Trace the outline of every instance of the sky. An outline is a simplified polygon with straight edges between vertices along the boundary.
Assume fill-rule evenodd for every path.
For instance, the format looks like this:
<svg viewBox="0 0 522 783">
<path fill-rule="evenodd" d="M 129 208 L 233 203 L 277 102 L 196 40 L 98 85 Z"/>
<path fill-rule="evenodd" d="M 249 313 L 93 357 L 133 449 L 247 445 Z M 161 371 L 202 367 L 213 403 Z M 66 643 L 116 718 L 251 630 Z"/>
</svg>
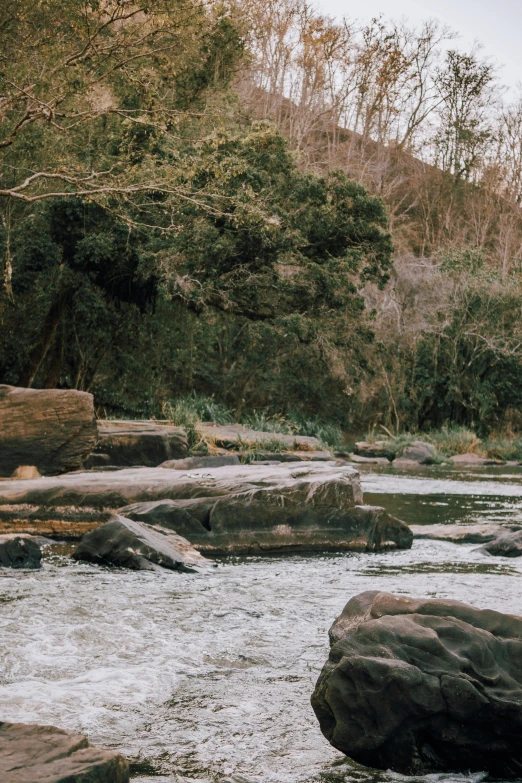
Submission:
<svg viewBox="0 0 522 783">
<path fill-rule="evenodd" d="M 476 40 L 484 45 L 484 54 L 490 56 L 500 67 L 498 73 L 500 80 L 513 89 L 522 81 L 522 0 L 315 0 L 314 4 L 321 12 L 334 16 L 346 16 L 363 22 L 381 14 L 395 20 L 405 18 L 417 25 L 427 18 L 438 18 L 460 34 L 458 41 L 459 48 L 470 48 Z"/>
</svg>

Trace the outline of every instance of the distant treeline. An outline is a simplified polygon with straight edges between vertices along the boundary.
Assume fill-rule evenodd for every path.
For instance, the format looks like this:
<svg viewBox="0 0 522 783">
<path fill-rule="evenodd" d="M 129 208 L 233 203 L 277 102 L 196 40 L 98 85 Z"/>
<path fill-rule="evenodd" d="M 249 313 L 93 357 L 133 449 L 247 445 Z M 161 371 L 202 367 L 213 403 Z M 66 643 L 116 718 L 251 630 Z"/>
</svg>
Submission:
<svg viewBox="0 0 522 783">
<path fill-rule="evenodd" d="M 353 430 L 380 423 L 393 430 L 432 428 L 451 422 L 482 430 L 518 428 L 522 407 L 522 212 L 522 99 L 506 104 L 492 64 L 476 49 L 466 54 L 452 45 L 450 31 L 431 21 L 418 30 L 377 20 L 364 27 L 323 17 L 299 0 L 203 5 L 190 0 L 75 2 L 35 4 L 27 0 L 11 0 L 0 34 L 0 50 L 9 54 L 0 64 L 0 274 L 0 383 L 92 390 L 100 410 L 125 415 L 160 415 L 165 402 L 194 391 L 215 398 L 243 417 L 248 410 L 318 417 Z"/>
</svg>

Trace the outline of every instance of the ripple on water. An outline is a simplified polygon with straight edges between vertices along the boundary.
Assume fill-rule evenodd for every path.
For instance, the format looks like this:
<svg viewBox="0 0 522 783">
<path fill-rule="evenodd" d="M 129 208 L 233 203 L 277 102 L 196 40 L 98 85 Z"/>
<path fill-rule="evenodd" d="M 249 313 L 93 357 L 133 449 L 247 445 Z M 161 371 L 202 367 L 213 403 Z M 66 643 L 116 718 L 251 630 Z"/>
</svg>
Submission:
<svg viewBox="0 0 522 783">
<path fill-rule="evenodd" d="M 40 572 L 0 572 L 0 713 L 5 720 L 50 723 L 87 733 L 93 743 L 119 750 L 133 761 L 134 780 L 140 783 L 204 781 L 218 783 L 403 783 L 417 779 L 368 770 L 348 762 L 323 739 L 308 700 L 328 652 L 327 630 L 350 596 L 373 588 L 396 593 L 466 600 L 480 606 L 522 615 L 521 564 L 478 553 L 476 545 L 457 545 L 440 541 L 418 540 L 410 551 L 374 555 L 352 554 L 239 559 L 224 560 L 213 572 L 199 575 L 112 570 L 71 562 L 64 553 L 50 558 Z M 423 778 L 424 783 L 478 783 L 484 776 L 438 775 Z M 387 507 L 388 496 L 381 492 L 381 503 Z M 424 506 L 417 504 L 416 513 L 422 516 Z"/>
</svg>

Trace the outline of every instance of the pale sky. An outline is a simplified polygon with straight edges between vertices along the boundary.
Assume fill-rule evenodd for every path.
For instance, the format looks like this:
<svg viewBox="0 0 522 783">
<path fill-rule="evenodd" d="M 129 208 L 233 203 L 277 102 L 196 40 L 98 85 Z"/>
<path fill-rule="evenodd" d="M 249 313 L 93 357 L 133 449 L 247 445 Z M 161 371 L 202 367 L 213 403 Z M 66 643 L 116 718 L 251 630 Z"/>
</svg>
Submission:
<svg viewBox="0 0 522 783">
<path fill-rule="evenodd" d="M 484 54 L 491 56 L 500 66 L 498 74 L 500 79 L 504 84 L 514 87 L 522 80 L 522 0 L 315 0 L 314 5 L 322 12 L 334 16 L 346 16 L 363 22 L 381 14 L 392 19 L 405 18 L 416 24 L 428 18 L 438 18 L 460 34 L 457 44 L 460 48 L 470 48 L 476 39 L 484 45 Z"/>
</svg>

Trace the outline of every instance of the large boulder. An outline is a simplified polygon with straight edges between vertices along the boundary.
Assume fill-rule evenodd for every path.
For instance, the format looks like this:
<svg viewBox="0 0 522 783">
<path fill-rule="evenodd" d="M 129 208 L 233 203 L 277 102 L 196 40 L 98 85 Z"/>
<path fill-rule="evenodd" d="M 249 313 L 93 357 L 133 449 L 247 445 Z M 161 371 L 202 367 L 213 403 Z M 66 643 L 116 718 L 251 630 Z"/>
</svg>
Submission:
<svg viewBox="0 0 522 783">
<path fill-rule="evenodd" d="M 113 565 L 136 570 L 155 570 L 159 567 L 177 571 L 192 572 L 199 566 L 208 565 L 208 561 L 197 552 L 186 539 L 177 534 L 162 528 L 147 526 L 118 515 L 116 515 L 103 525 L 84 535 L 72 557 L 77 560 L 84 560 L 102 565 Z"/>
<path fill-rule="evenodd" d="M 435 448 L 431 444 L 421 441 L 414 441 L 413 443 L 403 449 L 401 457 L 403 460 L 407 460 L 421 464 L 432 464 L 436 458 L 436 453 Z"/>
<path fill-rule="evenodd" d="M 20 465 L 33 465 L 43 474 L 55 474 L 78 469 L 95 446 L 97 435 L 92 394 L 70 390 L 39 390 L 0 385 L 0 476 L 10 476 Z"/>
<path fill-rule="evenodd" d="M 155 467 L 168 460 L 180 459 L 186 457 L 188 453 L 188 443 L 185 431 L 181 428 L 153 421 L 132 421 L 98 420 L 98 442 L 94 454 L 100 454 L 102 463 L 117 466 L 136 466 Z M 92 455 L 91 462 L 96 458 Z"/>
<path fill-rule="evenodd" d="M 45 726 L 0 722 L 0 780 L 4 783 L 129 783 L 129 766 L 122 756 L 111 751 L 92 748 L 85 736 L 51 726 Z"/>
<path fill-rule="evenodd" d="M 18 536 L 0 535 L 0 567 L 20 569 L 37 569 L 41 567 L 42 552 L 38 543 L 31 538 Z"/>
<path fill-rule="evenodd" d="M 366 551 L 411 547 L 412 535 L 408 527 L 379 508 L 364 507 L 358 472 L 353 467 L 311 462 L 275 465 L 241 465 L 185 471 L 151 468 L 126 469 L 113 472 L 88 472 L 38 480 L 0 482 L 0 518 L 11 513 L 19 520 L 24 514 L 29 521 L 56 512 L 53 517 L 76 522 L 84 511 L 92 518 L 98 508 L 101 521 L 105 521 L 109 512 L 119 509 L 123 516 L 147 523 L 166 526 L 183 536 L 204 552 L 253 552 L 285 550 L 343 550 Z"/>
<path fill-rule="evenodd" d="M 416 775 L 445 771 L 486 771 L 498 778 L 522 777 L 522 618 L 489 610 L 480 610 L 460 602 L 448 600 L 419 600 L 373 591 L 356 596 L 348 603 L 330 630 L 330 656 L 319 678 L 311 701 L 323 733 L 333 746 L 361 764 Z"/>
<path fill-rule="evenodd" d="M 514 558 L 522 556 L 522 530 L 512 532 L 505 531 L 483 546 L 479 550 L 487 553 L 491 555 Z"/>
</svg>

